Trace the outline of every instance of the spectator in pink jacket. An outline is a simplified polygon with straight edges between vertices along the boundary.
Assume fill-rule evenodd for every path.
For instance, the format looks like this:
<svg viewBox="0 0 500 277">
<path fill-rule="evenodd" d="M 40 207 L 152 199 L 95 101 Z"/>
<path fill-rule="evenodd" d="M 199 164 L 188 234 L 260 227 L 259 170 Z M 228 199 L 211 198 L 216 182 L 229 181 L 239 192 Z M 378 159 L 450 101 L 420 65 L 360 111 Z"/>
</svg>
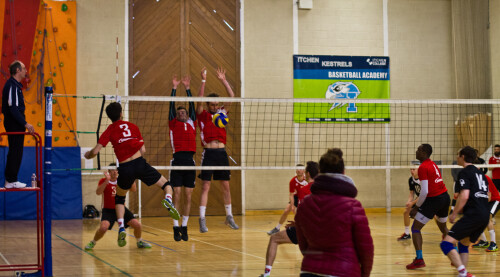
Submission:
<svg viewBox="0 0 500 277">
<path fill-rule="evenodd" d="M 373 265 L 374 249 L 367 218 L 360 202 L 356 200 L 357 190 L 351 178 L 344 175 L 344 163 L 341 149 L 333 148 L 322 156 L 319 163 L 320 173 L 315 179 L 311 187 L 312 194 L 305 198 L 297 212 L 295 218 L 296 231 L 300 249 L 303 255 L 301 271 L 301 277 L 323 276 L 327 275 L 336 276 L 369 276 Z"/>
</svg>

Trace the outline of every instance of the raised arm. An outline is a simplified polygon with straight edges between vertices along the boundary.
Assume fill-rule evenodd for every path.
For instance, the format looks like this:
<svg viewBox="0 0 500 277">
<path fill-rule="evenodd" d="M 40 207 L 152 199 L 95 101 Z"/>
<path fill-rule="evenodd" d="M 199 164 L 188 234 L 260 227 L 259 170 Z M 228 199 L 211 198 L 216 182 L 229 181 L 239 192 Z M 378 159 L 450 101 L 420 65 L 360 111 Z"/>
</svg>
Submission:
<svg viewBox="0 0 500 277">
<path fill-rule="evenodd" d="M 190 89 L 190 81 L 191 79 L 189 75 L 186 75 L 182 78 L 182 82 L 186 89 L 186 93 L 188 97 L 192 97 L 192 95 Z M 194 102 L 190 101 L 189 102 L 189 108 L 188 115 L 194 122 L 196 119 L 196 111 L 194 106 Z"/>
<path fill-rule="evenodd" d="M 225 69 L 219 67 L 217 70 L 217 77 L 222 83 L 225 87 L 226 91 L 230 97 L 234 97 L 234 93 L 229 83 L 227 82 L 226 77 L 225 75 L 226 71 Z M 224 108 L 228 111 L 232 103 L 233 102 L 229 102 L 224 104 Z"/>
<path fill-rule="evenodd" d="M 106 179 L 102 184 L 98 185 L 97 190 L 96 188 L 96 193 L 97 195 L 101 195 L 102 194 L 109 183 L 111 177 L 108 171 L 104 171 L 103 173 Z"/>
<path fill-rule="evenodd" d="M 206 83 L 206 67 L 203 67 L 201 71 L 201 83 L 199 92 L 198 96 L 201 97 L 203 97 Z M 197 102 L 196 111 L 197 116 L 203 112 L 203 102 Z"/>
<path fill-rule="evenodd" d="M 174 75 L 172 79 L 172 90 L 171 95 L 172 97 L 176 96 L 176 91 L 177 87 L 180 83 L 180 81 L 178 79 L 177 75 Z M 176 116 L 176 112 L 175 103 L 174 101 L 170 101 L 169 114 L 169 121 L 173 120 Z"/>
</svg>

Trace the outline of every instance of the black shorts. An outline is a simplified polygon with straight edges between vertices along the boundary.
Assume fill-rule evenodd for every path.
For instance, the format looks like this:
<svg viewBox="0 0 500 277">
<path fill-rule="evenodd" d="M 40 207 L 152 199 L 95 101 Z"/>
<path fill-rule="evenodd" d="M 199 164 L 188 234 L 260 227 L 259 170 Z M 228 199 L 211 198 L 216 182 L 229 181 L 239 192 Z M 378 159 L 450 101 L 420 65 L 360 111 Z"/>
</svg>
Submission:
<svg viewBox="0 0 500 277">
<path fill-rule="evenodd" d="M 493 201 L 488 203 L 489 205 L 489 210 L 491 215 L 495 216 L 496 214 L 500 208 L 500 201 Z"/>
<path fill-rule="evenodd" d="M 298 205 L 298 195 L 295 194 L 294 197 L 294 205 L 297 209 Z"/>
<path fill-rule="evenodd" d="M 203 152 L 202 157 L 202 161 L 201 166 L 229 166 L 228 156 L 226 152 L 225 148 L 212 149 L 206 148 Z M 205 181 L 210 181 L 213 174 L 213 180 L 230 180 L 230 170 L 202 170 L 200 176 L 201 179 Z"/>
<path fill-rule="evenodd" d="M 103 208 L 102 211 L 101 221 L 109 221 L 110 223 L 108 230 L 111 230 L 114 224 L 117 220 L 116 213 L 115 209 L 111 209 Z M 128 222 L 133 219 L 134 219 L 134 214 L 129 210 L 125 207 L 124 219 L 125 227 L 125 228 L 129 227 Z"/>
<path fill-rule="evenodd" d="M 143 157 L 138 158 L 133 160 L 125 163 L 120 163 L 118 169 L 119 176 L 117 181 L 119 188 L 126 190 L 130 189 L 135 180 L 139 179 L 143 182 L 148 186 L 150 186 L 158 182 L 162 176 L 156 169 L 149 165 Z"/>
<path fill-rule="evenodd" d="M 498 191 L 500 191 L 500 179 L 492 179 L 493 182 Z"/>
<path fill-rule="evenodd" d="M 293 226 L 285 229 L 287 234 L 287 235 L 293 244 L 298 244 L 298 242 L 296 232 L 296 227 Z"/>
<path fill-rule="evenodd" d="M 190 188 L 195 188 L 196 170 L 171 170 L 169 178 L 170 182 L 173 187 L 182 187 L 182 186 Z M 193 159 L 194 152 L 183 151 L 174 153 L 173 158 L 171 161 L 171 166 L 195 166 L 195 163 Z"/>
<path fill-rule="evenodd" d="M 427 197 L 422 205 L 419 209 L 419 212 L 428 219 L 432 219 L 436 214 L 440 218 L 446 218 L 448 215 L 448 211 L 451 201 L 448 192 L 446 192 L 434 197 Z"/>
<path fill-rule="evenodd" d="M 465 215 L 454 224 L 448 233 L 448 235 L 459 241 L 465 238 L 469 237 L 470 241 L 474 243 L 480 236 L 488 225 L 489 221 L 489 216 L 471 216 Z"/>
</svg>

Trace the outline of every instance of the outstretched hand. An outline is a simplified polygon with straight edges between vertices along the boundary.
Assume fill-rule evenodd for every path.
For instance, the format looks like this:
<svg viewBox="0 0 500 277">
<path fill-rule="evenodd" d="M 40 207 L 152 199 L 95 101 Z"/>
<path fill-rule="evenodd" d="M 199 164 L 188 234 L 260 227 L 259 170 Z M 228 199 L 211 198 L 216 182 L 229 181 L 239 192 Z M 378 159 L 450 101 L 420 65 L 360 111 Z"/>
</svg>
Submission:
<svg viewBox="0 0 500 277">
<path fill-rule="evenodd" d="M 202 80 L 206 80 L 207 74 L 206 66 L 205 68 L 204 66 L 201 70 L 201 78 Z"/>
<path fill-rule="evenodd" d="M 288 221 L 288 222 L 285 227 L 287 228 L 291 227 L 295 227 L 295 221 Z"/>
<path fill-rule="evenodd" d="M 225 77 L 226 70 L 220 67 L 218 67 L 217 70 L 217 78 L 222 81 L 226 81 L 226 75 Z"/>
<path fill-rule="evenodd" d="M 177 87 L 180 83 L 180 80 L 179 80 L 177 75 L 173 75 L 172 81 L 173 87 L 173 89 L 177 89 Z"/>
<path fill-rule="evenodd" d="M 188 75 L 186 75 L 182 77 L 182 82 L 186 89 L 186 90 L 189 89 L 190 89 L 190 83 L 191 77 Z"/>
</svg>

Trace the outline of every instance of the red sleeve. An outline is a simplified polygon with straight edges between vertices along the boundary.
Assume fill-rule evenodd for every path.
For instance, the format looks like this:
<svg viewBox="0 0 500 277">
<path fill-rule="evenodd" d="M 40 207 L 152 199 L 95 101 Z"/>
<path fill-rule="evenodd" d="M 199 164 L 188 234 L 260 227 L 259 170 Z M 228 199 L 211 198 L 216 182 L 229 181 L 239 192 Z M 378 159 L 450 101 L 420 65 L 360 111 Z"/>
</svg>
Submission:
<svg viewBox="0 0 500 277">
<path fill-rule="evenodd" d="M 353 219 L 353 236 L 354 244 L 358 258 L 360 262 L 362 276 L 369 276 L 373 266 L 374 250 L 373 239 L 372 239 L 368 222 L 364 209 L 359 201 L 355 200 L 354 202 L 352 215 Z M 298 208 L 298 213 L 300 210 Z"/>
<path fill-rule="evenodd" d="M 418 176 L 420 181 L 424 180 L 428 180 L 427 169 L 426 167 L 421 165 L 418 169 Z"/>
<path fill-rule="evenodd" d="M 292 178 L 289 183 L 289 191 L 290 193 L 294 193 L 295 191 L 295 185 L 294 178 Z"/>
<path fill-rule="evenodd" d="M 489 164 L 495 164 L 494 158 L 492 157 L 490 157 L 489 162 Z"/>
<path fill-rule="evenodd" d="M 109 142 L 110 140 L 110 136 L 111 130 L 110 132 L 111 126 L 111 124 L 101 135 L 99 138 L 98 143 L 102 145 L 103 145 L 104 148 Z"/>
<path fill-rule="evenodd" d="M 105 182 L 106 178 L 103 178 L 99 180 L 98 185 L 99 186 L 100 186 Z"/>
</svg>

